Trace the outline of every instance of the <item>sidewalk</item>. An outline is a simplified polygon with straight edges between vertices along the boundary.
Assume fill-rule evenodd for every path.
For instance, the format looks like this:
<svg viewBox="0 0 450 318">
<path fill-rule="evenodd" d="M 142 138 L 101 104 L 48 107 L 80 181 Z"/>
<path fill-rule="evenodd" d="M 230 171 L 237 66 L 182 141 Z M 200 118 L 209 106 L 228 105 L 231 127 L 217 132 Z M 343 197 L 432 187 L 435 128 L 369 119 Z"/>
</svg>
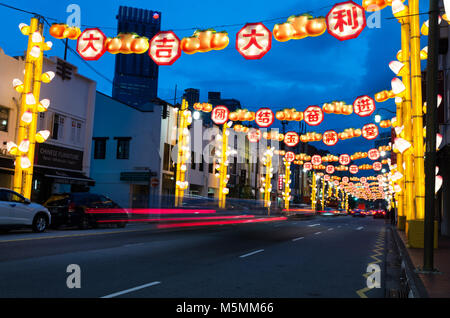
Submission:
<svg viewBox="0 0 450 318">
<path fill-rule="evenodd" d="M 436 274 L 422 274 L 416 273 L 422 282 L 430 298 L 450 298 L 450 237 L 440 236 L 438 242 L 438 249 L 434 249 L 434 267 L 440 272 Z M 396 230 L 402 241 L 415 269 L 423 267 L 423 249 L 411 248 L 406 248 L 406 236 L 405 232 Z"/>
</svg>

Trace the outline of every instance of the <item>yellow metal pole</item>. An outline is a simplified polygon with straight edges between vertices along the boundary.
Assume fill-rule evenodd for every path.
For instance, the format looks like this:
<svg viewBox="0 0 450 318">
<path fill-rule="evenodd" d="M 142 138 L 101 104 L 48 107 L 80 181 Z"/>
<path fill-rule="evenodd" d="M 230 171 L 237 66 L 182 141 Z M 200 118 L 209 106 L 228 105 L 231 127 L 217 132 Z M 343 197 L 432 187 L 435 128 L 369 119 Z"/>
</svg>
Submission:
<svg viewBox="0 0 450 318">
<path fill-rule="evenodd" d="M 284 198 L 285 208 L 287 210 L 289 210 L 290 198 L 290 184 L 289 186 L 290 178 L 290 162 L 286 161 L 285 162 L 285 194 Z"/>
<path fill-rule="evenodd" d="M 178 113 L 179 118 L 178 131 L 178 144 L 177 163 L 176 178 L 175 201 L 175 206 L 177 207 L 182 205 L 182 201 L 185 189 L 177 182 L 184 182 L 184 172 L 180 169 L 184 164 L 185 151 L 183 150 L 184 146 L 184 130 L 187 126 L 186 123 L 187 121 L 184 112 L 187 108 L 187 102 L 183 98 L 181 108 Z"/>
<path fill-rule="evenodd" d="M 325 180 L 323 177 L 322 182 L 322 195 L 321 206 L 322 210 L 325 210 L 324 201 L 325 203 Z"/>
<path fill-rule="evenodd" d="M 420 50 L 420 29 L 419 6 L 419 0 L 410 0 L 410 5 L 411 41 L 411 56 L 412 94 L 413 131 L 414 165 L 414 174 L 416 207 L 412 216 L 413 219 L 424 219 L 425 199 L 425 179 L 424 164 L 423 119 L 422 108 L 423 110 L 422 91 L 421 69 Z"/>
<path fill-rule="evenodd" d="M 43 25 L 44 24 L 40 23 L 37 30 L 41 35 L 43 39 L 40 45 L 41 52 L 39 58 L 35 61 L 34 66 L 34 73 L 33 94 L 37 102 L 32 106 L 32 111 L 33 117 L 32 121 L 29 126 L 28 133 L 28 139 L 30 143 L 28 154 L 28 157 L 31 163 L 30 168 L 24 170 L 23 173 L 25 175 L 25 179 L 24 188 L 22 189 L 22 193 L 26 198 L 31 199 L 31 195 L 33 174 L 33 169 L 35 153 L 36 134 L 37 130 L 38 114 L 37 106 L 39 102 L 40 98 L 41 80 L 43 64 L 43 47 L 44 39 L 42 35 L 43 33 Z"/>
<path fill-rule="evenodd" d="M 311 188 L 312 186 L 311 195 L 311 207 L 314 211 L 316 208 L 316 186 L 317 188 L 316 182 L 316 178 L 314 170 L 313 172 L 312 179 L 312 183 Z"/>
<path fill-rule="evenodd" d="M 219 208 L 220 208 L 224 209 L 226 205 L 226 195 L 225 190 L 227 183 L 226 178 L 227 180 L 227 167 L 226 163 L 227 159 L 228 141 L 227 129 L 228 127 L 226 122 L 225 124 L 223 124 L 222 147 L 222 156 L 220 166 L 219 189 Z"/>
<path fill-rule="evenodd" d="M 20 109 L 18 126 L 17 145 L 19 145 L 26 138 L 27 132 L 27 126 L 21 119 L 23 114 L 28 110 L 28 106 L 26 103 L 26 95 L 32 92 L 32 88 L 33 62 L 30 52 L 34 45 L 32 39 L 32 35 L 38 28 L 38 19 L 32 17 L 30 24 L 28 36 L 28 46 L 25 59 L 24 88 L 22 94 L 21 101 L 21 105 Z M 19 193 L 23 194 L 23 186 L 24 181 L 23 170 L 21 167 L 21 155 L 19 150 L 15 160 L 15 169 L 13 183 L 13 190 Z"/>
<path fill-rule="evenodd" d="M 404 129 L 403 131 L 404 139 L 413 144 L 412 135 L 411 104 L 411 94 L 410 69 L 410 47 L 409 43 L 410 33 L 410 21 L 409 17 L 405 17 L 401 19 L 402 59 L 405 66 L 405 76 L 403 76 L 403 82 L 405 86 L 405 95 L 403 101 L 402 117 Z M 402 158 L 405 163 L 404 177 L 405 183 L 404 196 L 406 220 L 413 218 L 414 210 L 414 163 L 411 149 L 409 149 L 403 154 Z M 405 15 L 409 14 L 406 11 Z"/>
</svg>

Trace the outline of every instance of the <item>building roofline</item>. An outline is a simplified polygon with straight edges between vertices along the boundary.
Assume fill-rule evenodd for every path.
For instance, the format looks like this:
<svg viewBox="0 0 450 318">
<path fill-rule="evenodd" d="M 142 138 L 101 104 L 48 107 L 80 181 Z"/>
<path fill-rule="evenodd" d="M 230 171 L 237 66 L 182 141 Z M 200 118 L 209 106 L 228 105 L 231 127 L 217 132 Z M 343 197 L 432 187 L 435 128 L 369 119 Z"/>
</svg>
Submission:
<svg viewBox="0 0 450 318">
<path fill-rule="evenodd" d="M 96 92 L 108 98 L 124 105 L 144 113 L 151 112 L 153 111 L 148 111 L 142 110 L 138 108 L 137 107 L 123 102 L 113 97 L 98 90 L 96 90 Z M 165 103 L 169 106 L 173 107 L 173 105 L 172 104 L 157 97 L 158 98 L 155 98 L 156 101 Z M 148 102 L 156 105 L 161 105 L 153 102 Z"/>
</svg>

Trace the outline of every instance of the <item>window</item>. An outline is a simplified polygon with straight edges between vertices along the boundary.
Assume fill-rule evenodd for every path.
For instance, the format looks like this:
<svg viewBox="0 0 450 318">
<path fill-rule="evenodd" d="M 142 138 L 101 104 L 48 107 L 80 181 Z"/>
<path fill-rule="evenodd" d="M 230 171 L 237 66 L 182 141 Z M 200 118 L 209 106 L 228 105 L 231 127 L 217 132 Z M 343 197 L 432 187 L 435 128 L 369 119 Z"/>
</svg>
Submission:
<svg viewBox="0 0 450 318">
<path fill-rule="evenodd" d="M 164 147 L 163 168 L 163 170 L 168 171 L 172 171 L 173 169 L 173 163 L 172 152 L 173 146 L 165 142 Z"/>
<path fill-rule="evenodd" d="M 4 107 L 1 107 L 0 105 L 0 131 L 7 132 L 8 130 L 9 111 L 9 109 Z"/>
<path fill-rule="evenodd" d="M 107 137 L 95 137 L 93 138 L 94 142 L 94 159 L 105 159 L 106 157 L 106 143 L 107 139 L 110 139 Z"/>
<path fill-rule="evenodd" d="M 196 169 L 196 160 L 195 153 L 193 150 L 191 153 L 191 169 L 194 170 Z"/>
<path fill-rule="evenodd" d="M 42 112 L 40 112 L 39 115 L 39 125 L 38 123 L 39 130 L 42 130 L 47 129 L 45 120 L 46 116 L 45 117 L 46 113 Z"/>
<path fill-rule="evenodd" d="M 80 144 L 81 142 L 81 130 L 82 124 L 81 122 L 76 120 L 72 120 L 71 135 L 71 142 L 75 144 Z"/>
<path fill-rule="evenodd" d="M 201 157 L 201 162 L 199 164 L 199 171 L 203 172 L 203 170 L 204 156 L 202 152 Z"/>
<path fill-rule="evenodd" d="M 118 140 L 117 141 L 117 153 L 116 158 L 119 159 L 129 159 L 130 143 L 131 137 L 115 137 L 114 139 Z"/>
<path fill-rule="evenodd" d="M 52 139 L 58 140 L 59 139 L 61 140 L 64 136 L 64 125 L 65 117 L 61 115 L 57 114 L 54 114 L 53 121 Z"/>
</svg>

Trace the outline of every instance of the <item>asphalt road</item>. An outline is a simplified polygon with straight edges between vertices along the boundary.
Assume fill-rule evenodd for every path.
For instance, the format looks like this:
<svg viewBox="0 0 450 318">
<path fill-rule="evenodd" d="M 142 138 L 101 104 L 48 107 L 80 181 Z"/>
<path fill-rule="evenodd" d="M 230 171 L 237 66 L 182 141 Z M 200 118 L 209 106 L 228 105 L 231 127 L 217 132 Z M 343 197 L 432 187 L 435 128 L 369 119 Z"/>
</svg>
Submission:
<svg viewBox="0 0 450 318">
<path fill-rule="evenodd" d="M 307 220 L 293 220 L 253 224 L 243 224 L 184 229 L 156 230 L 154 226 L 146 224 L 130 225 L 123 229 L 100 229 L 84 231 L 52 231 L 44 234 L 24 233 L 0 234 L 0 297 L 106 297 L 195 298 L 275 298 L 279 297 L 298 298 L 384 297 L 384 244 L 385 222 L 371 217 L 355 218 L 348 216 L 333 217 L 317 217 Z M 381 268 L 381 288 L 366 289 L 367 265 L 375 260 Z M 66 281 L 69 275 L 66 271 L 69 264 L 78 264 L 81 270 L 81 288 L 67 288 Z"/>
</svg>

